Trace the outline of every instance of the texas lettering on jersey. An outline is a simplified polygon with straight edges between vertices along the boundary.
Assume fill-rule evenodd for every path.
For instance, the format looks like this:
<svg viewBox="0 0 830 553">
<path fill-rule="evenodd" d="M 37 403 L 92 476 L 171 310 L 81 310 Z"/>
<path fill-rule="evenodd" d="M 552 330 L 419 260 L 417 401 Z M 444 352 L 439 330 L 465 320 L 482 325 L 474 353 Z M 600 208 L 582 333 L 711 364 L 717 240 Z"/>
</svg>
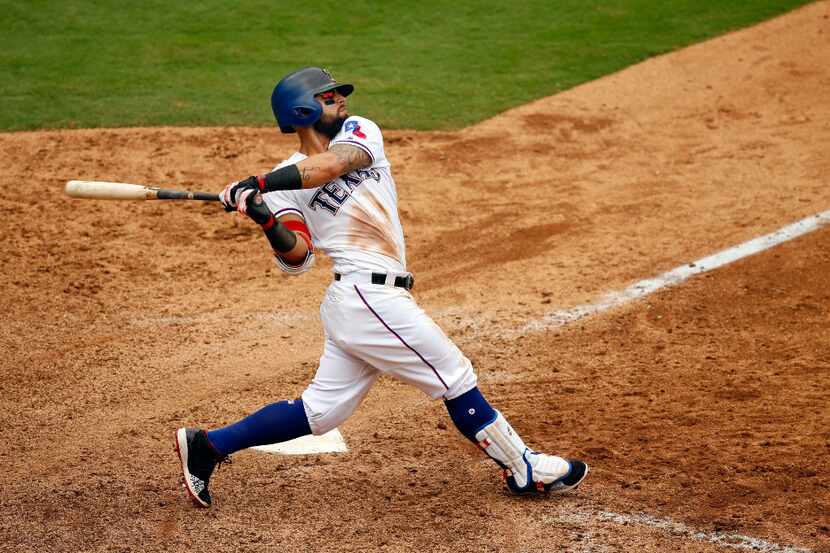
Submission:
<svg viewBox="0 0 830 553">
<path fill-rule="evenodd" d="M 308 204 L 311 209 L 316 211 L 320 208 L 336 216 L 340 208 L 351 196 L 351 193 L 365 181 L 371 179 L 379 182 L 381 177 L 378 171 L 373 168 L 357 170 L 342 176 L 337 179 L 326 184 L 317 189 Z"/>
<path fill-rule="evenodd" d="M 346 120 L 341 130 L 332 140 L 329 146 L 344 144 L 364 151 L 371 157 L 371 165 L 335 178 L 321 187 L 269 192 L 263 196 L 270 209 L 277 217 L 293 212 L 304 219 L 310 231 L 315 250 L 325 254 L 333 261 L 333 271 L 343 274 L 359 270 L 377 272 L 402 272 L 406 270 L 405 247 L 402 228 L 398 214 L 396 185 L 384 149 L 382 132 L 377 124 L 366 118 L 352 115 Z M 298 151 L 281 163 L 280 167 L 301 162 L 306 156 Z"/>
</svg>

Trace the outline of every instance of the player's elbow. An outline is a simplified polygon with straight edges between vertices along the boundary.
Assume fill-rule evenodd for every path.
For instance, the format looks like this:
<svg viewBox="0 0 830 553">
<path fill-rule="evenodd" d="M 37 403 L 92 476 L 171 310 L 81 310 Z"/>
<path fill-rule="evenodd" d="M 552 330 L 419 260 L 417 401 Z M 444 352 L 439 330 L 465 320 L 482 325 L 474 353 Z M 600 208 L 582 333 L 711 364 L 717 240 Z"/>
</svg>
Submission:
<svg viewBox="0 0 830 553">
<path fill-rule="evenodd" d="M 305 258 L 298 263 L 289 263 L 281 255 L 275 255 L 274 260 L 281 271 L 290 275 L 298 275 L 306 272 L 312 268 L 316 259 L 313 251 L 307 251 Z"/>
<path fill-rule="evenodd" d="M 296 248 L 290 252 L 274 252 L 278 257 L 287 264 L 291 266 L 299 266 L 305 261 L 308 255 L 308 249 L 302 247 L 302 251 L 294 251 L 300 248 Z M 298 245 L 302 243 L 298 236 Z"/>
</svg>

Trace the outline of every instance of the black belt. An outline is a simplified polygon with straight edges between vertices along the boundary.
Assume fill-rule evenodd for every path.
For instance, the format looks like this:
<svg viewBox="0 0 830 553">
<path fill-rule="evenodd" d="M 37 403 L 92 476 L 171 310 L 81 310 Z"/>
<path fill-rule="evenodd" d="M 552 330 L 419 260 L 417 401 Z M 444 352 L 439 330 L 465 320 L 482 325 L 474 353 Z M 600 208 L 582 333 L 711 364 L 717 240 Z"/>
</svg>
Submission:
<svg viewBox="0 0 830 553">
<path fill-rule="evenodd" d="M 410 291 L 414 286 L 414 276 L 410 275 L 404 276 L 396 276 L 394 282 L 394 286 L 403 288 Z M 384 273 L 371 273 L 371 283 L 374 284 L 382 285 L 386 284 L 387 275 Z M 341 280 L 341 274 L 335 273 L 333 278 L 337 281 Z"/>
</svg>

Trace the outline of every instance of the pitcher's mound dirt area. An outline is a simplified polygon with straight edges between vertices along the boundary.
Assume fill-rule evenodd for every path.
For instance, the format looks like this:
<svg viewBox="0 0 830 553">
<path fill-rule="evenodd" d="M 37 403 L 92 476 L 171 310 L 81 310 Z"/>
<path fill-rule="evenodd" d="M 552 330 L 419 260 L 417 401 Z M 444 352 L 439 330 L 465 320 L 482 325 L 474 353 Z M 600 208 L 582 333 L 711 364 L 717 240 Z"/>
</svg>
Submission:
<svg viewBox="0 0 830 553">
<path fill-rule="evenodd" d="M 742 542 L 766 551 L 830 551 L 830 226 L 621 308 L 568 325 L 518 337 L 514 330 L 554 310 L 571 307 L 830 208 L 830 2 L 820 2 L 767 23 L 656 59 L 455 133 L 387 132 L 387 150 L 395 171 L 418 300 L 475 363 L 483 391 L 535 448 L 587 459 L 593 472 L 574 495 L 543 499 L 508 497 L 493 465 L 457 434 L 441 405 L 394 381 L 382 379 L 343 430 L 350 452 L 297 458 L 242 452 L 213 478 L 214 508 L 196 510 L 181 491 L 171 435 L 181 425 L 217 427 L 276 400 L 297 397 L 314 372 L 323 338 L 316 307 L 331 276 L 326 262 L 300 279 L 280 274 L 254 225 L 204 203 L 78 201 L 61 195 L 65 180 L 83 178 L 219 190 L 227 181 L 265 170 L 292 152 L 293 140 L 272 129 L 129 129 L 0 134 L 2 324 L 0 328 L 0 551 L 194 551 L 720 551 Z"/>
</svg>

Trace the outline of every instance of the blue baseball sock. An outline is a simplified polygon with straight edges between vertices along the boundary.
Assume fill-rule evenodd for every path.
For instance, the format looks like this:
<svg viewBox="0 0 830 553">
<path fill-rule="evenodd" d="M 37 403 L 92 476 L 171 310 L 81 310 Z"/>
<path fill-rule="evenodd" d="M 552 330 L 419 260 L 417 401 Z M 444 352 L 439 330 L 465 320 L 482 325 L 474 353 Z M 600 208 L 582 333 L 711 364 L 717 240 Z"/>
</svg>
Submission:
<svg viewBox="0 0 830 553">
<path fill-rule="evenodd" d="M 480 429 L 494 421 L 496 417 L 496 412 L 485 399 L 477 387 L 451 400 L 445 400 L 445 404 L 452 420 L 461 433 L 472 442 L 477 444 L 476 434 Z"/>
<path fill-rule="evenodd" d="M 271 404 L 235 423 L 219 429 L 208 432 L 209 441 L 222 455 L 227 455 L 243 449 L 255 446 L 282 442 L 310 434 L 311 430 L 306 416 L 302 400 L 290 400 Z"/>
</svg>

